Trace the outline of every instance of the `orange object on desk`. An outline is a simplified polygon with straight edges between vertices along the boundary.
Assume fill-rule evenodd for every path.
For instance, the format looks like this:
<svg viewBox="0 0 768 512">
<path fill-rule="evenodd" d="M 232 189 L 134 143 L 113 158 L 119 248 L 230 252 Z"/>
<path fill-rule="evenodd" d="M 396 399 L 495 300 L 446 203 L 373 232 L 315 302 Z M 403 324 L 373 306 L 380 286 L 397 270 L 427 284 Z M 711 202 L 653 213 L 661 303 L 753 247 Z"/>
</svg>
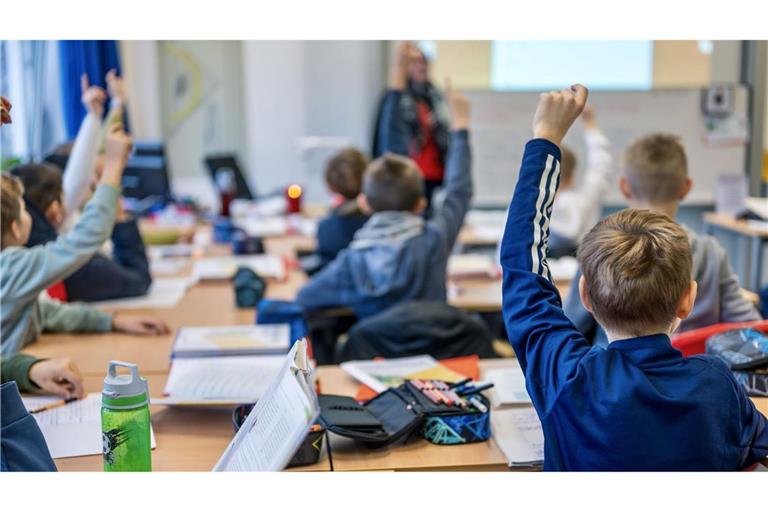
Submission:
<svg viewBox="0 0 768 512">
<path fill-rule="evenodd" d="M 479 364 L 480 358 L 475 354 L 470 356 L 466 356 L 440 360 L 438 362 L 450 369 L 473 380 L 479 380 Z M 358 389 L 355 398 L 358 402 L 363 402 L 371 399 L 378 395 L 376 391 L 365 385 L 361 385 Z"/>
</svg>

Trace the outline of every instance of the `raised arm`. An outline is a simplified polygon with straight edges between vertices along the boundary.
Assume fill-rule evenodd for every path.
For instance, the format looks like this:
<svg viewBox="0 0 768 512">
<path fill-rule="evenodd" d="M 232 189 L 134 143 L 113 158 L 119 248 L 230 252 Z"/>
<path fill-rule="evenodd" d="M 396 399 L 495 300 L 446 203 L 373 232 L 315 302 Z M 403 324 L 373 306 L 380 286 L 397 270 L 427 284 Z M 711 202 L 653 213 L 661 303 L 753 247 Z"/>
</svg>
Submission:
<svg viewBox="0 0 768 512">
<path fill-rule="evenodd" d="M 443 188 L 444 192 L 443 200 L 439 204 L 435 204 L 430 223 L 443 233 L 449 250 L 453 246 L 461 228 L 473 194 L 473 187 L 471 173 L 471 150 L 469 140 L 469 102 L 462 94 L 451 91 L 449 86 L 446 90 L 452 114 L 451 139 L 449 144 Z"/>
<path fill-rule="evenodd" d="M 563 384 L 574 375 L 579 360 L 590 350 L 587 341 L 570 322 L 562 311 L 559 294 L 552 282 L 546 259 L 548 233 L 552 204 L 559 181 L 560 152 L 559 145 L 563 137 L 583 108 L 587 97 L 587 90 L 580 85 L 559 92 L 542 94 L 534 119 L 534 139 L 527 143 L 513 199 L 510 205 L 501 251 L 501 264 L 503 271 L 503 315 L 510 339 L 526 378 L 527 388 L 538 411 L 544 415 L 556 398 Z"/>
<path fill-rule="evenodd" d="M 8 277 L 16 282 L 10 288 L 18 291 L 18 297 L 28 297 L 37 294 L 54 283 L 63 279 L 83 265 L 100 247 L 109 236 L 114 222 L 120 182 L 132 140 L 117 126 L 107 139 L 105 166 L 100 185 L 87 205 L 80 220 L 70 232 L 47 244 L 11 253 L 12 257 L 24 258 L 24 265 L 19 267 L 19 271 Z"/>
<path fill-rule="evenodd" d="M 67 216 L 70 217 L 83 206 L 89 192 L 88 186 L 94 170 L 100 139 L 100 128 L 106 100 L 106 93 L 102 88 L 89 85 L 88 75 L 83 74 L 81 78 L 82 102 L 87 112 L 79 130 L 70 154 L 63 176 L 63 184 L 64 201 L 67 208 Z"/>
</svg>

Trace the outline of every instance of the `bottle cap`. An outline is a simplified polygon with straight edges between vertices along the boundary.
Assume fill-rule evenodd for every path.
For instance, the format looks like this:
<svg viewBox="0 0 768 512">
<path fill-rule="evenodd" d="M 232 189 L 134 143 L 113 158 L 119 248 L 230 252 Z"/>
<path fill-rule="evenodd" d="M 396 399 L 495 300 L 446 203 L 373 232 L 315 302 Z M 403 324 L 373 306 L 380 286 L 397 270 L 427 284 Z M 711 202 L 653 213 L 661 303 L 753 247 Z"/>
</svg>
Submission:
<svg viewBox="0 0 768 512">
<path fill-rule="evenodd" d="M 139 374 L 138 366 L 136 364 L 118 361 L 110 361 L 107 375 L 104 380 L 104 384 L 102 396 L 103 405 L 119 408 L 130 408 L 144 406 L 148 401 L 148 384 L 146 379 L 142 378 Z M 126 368 L 130 370 L 130 374 L 124 375 L 118 375 L 117 370 L 121 367 Z"/>
</svg>

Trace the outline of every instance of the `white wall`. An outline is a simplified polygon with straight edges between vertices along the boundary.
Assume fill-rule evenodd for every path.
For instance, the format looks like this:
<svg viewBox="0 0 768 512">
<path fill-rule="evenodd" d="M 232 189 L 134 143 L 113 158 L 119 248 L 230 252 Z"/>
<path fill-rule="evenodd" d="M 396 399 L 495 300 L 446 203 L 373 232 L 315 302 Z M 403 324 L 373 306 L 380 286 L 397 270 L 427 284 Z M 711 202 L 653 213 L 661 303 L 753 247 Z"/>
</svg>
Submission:
<svg viewBox="0 0 768 512">
<path fill-rule="evenodd" d="M 127 107 L 129 120 L 132 132 L 135 137 L 142 139 L 162 139 L 162 132 L 160 98 L 158 42 L 153 40 L 128 40 L 120 42 L 119 47 L 121 62 L 121 68 L 129 98 Z"/>
<path fill-rule="evenodd" d="M 215 153 L 234 153 L 242 162 L 244 153 L 243 75 L 242 62 L 242 43 L 238 41 L 162 41 L 157 43 L 158 47 L 160 105 L 163 137 L 165 141 L 173 190 L 175 194 L 195 196 L 205 204 L 217 204 L 216 195 L 204 162 L 205 156 Z"/>
<path fill-rule="evenodd" d="M 341 146 L 352 144 L 369 151 L 377 104 L 385 86 L 386 55 L 383 41 L 249 41 L 243 43 L 243 56 L 247 169 L 259 192 L 270 192 L 291 182 L 300 183 L 306 190 L 306 200 L 314 202 L 323 201 L 328 197 L 322 174 L 325 160 Z"/>
</svg>

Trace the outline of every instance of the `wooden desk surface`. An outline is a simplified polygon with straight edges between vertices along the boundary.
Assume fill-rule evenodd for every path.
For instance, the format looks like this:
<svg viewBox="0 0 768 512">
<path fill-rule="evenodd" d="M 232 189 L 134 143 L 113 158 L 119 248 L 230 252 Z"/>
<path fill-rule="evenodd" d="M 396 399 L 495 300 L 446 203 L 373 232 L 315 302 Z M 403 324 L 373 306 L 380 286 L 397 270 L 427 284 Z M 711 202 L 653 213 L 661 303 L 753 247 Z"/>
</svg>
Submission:
<svg viewBox="0 0 768 512">
<path fill-rule="evenodd" d="M 758 237 L 764 239 L 768 239 L 768 229 L 760 229 L 755 227 L 744 220 L 739 220 L 728 215 L 711 212 L 708 212 L 703 215 L 704 222 L 708 224 L 712 225 L 748 236 L 753 237 Z"/>
</svg>

